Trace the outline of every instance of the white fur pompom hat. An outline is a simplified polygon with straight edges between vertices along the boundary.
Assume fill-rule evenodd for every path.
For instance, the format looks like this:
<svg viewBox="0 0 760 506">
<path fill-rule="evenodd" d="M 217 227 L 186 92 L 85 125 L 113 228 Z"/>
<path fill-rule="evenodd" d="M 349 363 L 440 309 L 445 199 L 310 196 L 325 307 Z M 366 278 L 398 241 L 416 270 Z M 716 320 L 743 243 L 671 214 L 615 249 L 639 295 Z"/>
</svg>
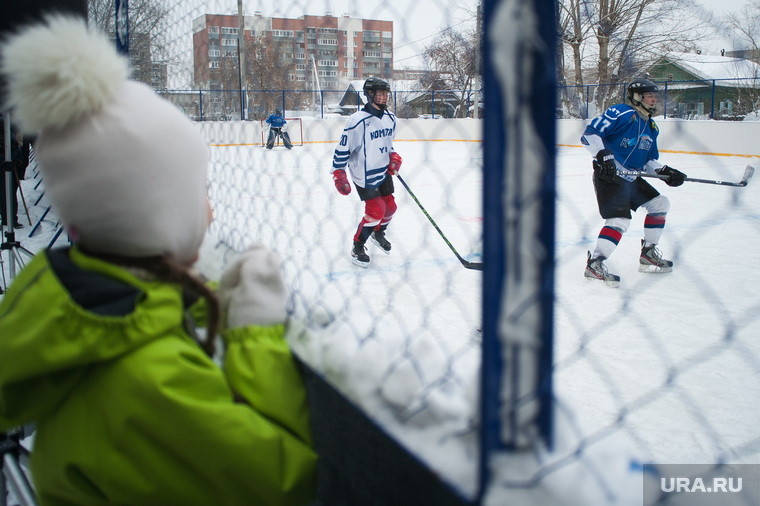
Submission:
<svg viewBox="0 0 760 506">
<path fill-rule="evenodd" d="M 8 102 L 4 108 L 23 132 L 38 135 L 35 148 L 45 187 L 53 208 L 74 239 L 92 251 L 134 257 L 168 254 L 181 262 L 189 262 L 195 258 L 208 226 L 206 191 L 208 148 L 197 127 L 173 105 L 158 96 L 148 86 L 128 79 L 129 65 L 105 35 L 87 27 L 82 19 L 58 15 L 9 37 L 0 47 L 1 69 L 8 83 Z"/>
</svg>

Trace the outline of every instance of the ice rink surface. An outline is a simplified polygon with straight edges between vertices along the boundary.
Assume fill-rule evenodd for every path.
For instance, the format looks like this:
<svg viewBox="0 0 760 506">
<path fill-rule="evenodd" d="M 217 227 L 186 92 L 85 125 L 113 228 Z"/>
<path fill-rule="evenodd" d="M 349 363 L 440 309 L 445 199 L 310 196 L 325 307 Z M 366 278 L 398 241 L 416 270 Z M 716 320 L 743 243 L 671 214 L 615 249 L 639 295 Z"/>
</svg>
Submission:
<svg viewBox="0 0 760 506">
<path fill-rule="evenodd" d="M 570 400 L 579 407 L 578 414 L 594 428 L 614 423 L 623 410 L 627 416 L 622 424 L 638 454 L 646 461 L 661 463 L 711 463 L 719 460 L 760 464 L 757 430 L 760 419 L 760 384 L 753 380 L 760 372 L 760 312 L 760 250 L 760 205 L 758 179 L 742 189 L 687 182 L 675 189 L 653 179 L 652 184 L 672 202 L 659 248 L 675 264 L 672 274 L 637 273 L 637 258 L 643 233 L 644 210 L 634 213 L 632 225 L 607 263 L 609 270 L 621 276 L 620 289 L 611 289 L 582 279 L 586 252 L 593 249 L 602 222 L 596 211 L 587 151 L 580 148 L 559 148 L 557 161 L 558 183 L 556 255 L 557 267 L 555 322 L 555 387 L 558 397 Z M 754 158 L 661 153 L 660 160 L 695 178 L 739 181 L 747 164 L 757 164 Z"/>
<path fill-rule="evenodd" d="M 588 152 L 579 147 L 559 147 L 557 153 L 555 360 L 555 392 L 563 407 L 558 426 L 575 428 L 569 440 L 562 436 L 564 451 L 572 452 L 581 444 L 589 456 L 599 451 L 644 463 L 760 463 L 755 427 L 760 423 L 760 387 L 754 379 L 760 371 L 760 345 L 756 342 L 760 304 L 760 271 L 755 266 L 760 254 L 760 203 L 756 180 L 744 189 L 688 182 L 675 189 L 653 179 L 648 180 L 672 202 L 659 249 L 676 264 L 671 274 L 644 274 L 637 271 L 645 211 L 634 212 L 631 227 L 606 265 L 623 278 L 618 290 L 586 280 L 583 275 L 587 251 L 592 250 L 602 224 L 596 207 Z M 352 265 L 348 253 L 363 208 L 354 192 L 347 198 L 336 193 L 329 175 L 333 146 L 328 144 L 268 152 L 249 151 L 260 170 L 276 170 L 280 178 L 299 182 L 283 185 L 276 198 L 293 210 L 297 249 L 283 250 L 291 284 L 297 293 L 294 314 L 307 320 L 310 337 L 294 341 L 295 350 L 413 451 L 466 492 L 473 491 L 475 458 L 480 325 L 481 273 L 464 268 L 405 189 L 396 182 L 398 210 L 386 234 L 394 246 L 388 257 L 368 243 L 372 264 L 366 269 Z M 404 159 L 401 174 L 417 198 L 457 251 L 469 261 L 481 261 L 482 192 L 482 146 L 478 143 L 436 142 L 397 142 L 396 149 Z M 753 158 L 662 153 L 660 160 L 696 178 L 738 181 Z M 317 234 L 306 233 L 299 224 L 313 219 Z"/>
<path fill-rule="evenodd" d="M 692 183 L 674 189 L 657 180 L 648 180 L 672 202 L 659 249 L 675 263 L 672 274 L 643 274 L 636 271 L 645 214 L 640 210 L 606 266 L 623 279 L 618 290 L 583 279 L 586 252 L 592 250 L 601 225 L 592 188 L 589 153 L 579 147 L 559 147 L 557 152 L 555 358 L 554 389 L 563 408 L 557 418 L 560 429 L 573 426 L 572 434 L 561 434 L 558 451 L 572 452 L 580 444 L 588 455 L 613 452 L 646 463 L 760 463 L 760 382 L 760 324 L 760 185 L 755 179 L 744 189 Z M 292 293 L 293 332 L 290 337 L 294 350 L 391 433 L 465 494 L 473 493 L 476 482 L 480 320 L 482 272 L 465 269 L 406 190 L 396 183 L 398 210 L 387 232 L 394 249 L 387 256 L 368 243 L 372 264 L 366 269 L 350 264 L 351 239 L 364 209 L 355 194 L 339 196 L 330 178 L 333 144 L 310 144 L 290 150 L 253 147 L 211 147 L 211 191 L 216 217 L 203 265 L 211 273 L 224 267 L 215 239 L 222 234 L 239 249 L 252 240 L 262 240 L 283 256 L 286 278 Z M 400 174 L 455 249 L 468 261 L 481 262 L 482 199 L 482 144 L 457 142 L 397 142 L 396 149 L 404 159 Z M 692 177 L 738 181 L 748 164 L 758 165 L 756 158 L 697 155 L 661 151 L 660 160 Z M 34 252 L 48 244 L 55 229 L 55 216 L 48 214 L 33 237 L 27 237 L 31 227 L 17 231 L 17 239 Z M 46 209 L 45 198 L 33 206 L 42 189 L 34 179 L 22 182 L 33 224 Z"/>
</svg>

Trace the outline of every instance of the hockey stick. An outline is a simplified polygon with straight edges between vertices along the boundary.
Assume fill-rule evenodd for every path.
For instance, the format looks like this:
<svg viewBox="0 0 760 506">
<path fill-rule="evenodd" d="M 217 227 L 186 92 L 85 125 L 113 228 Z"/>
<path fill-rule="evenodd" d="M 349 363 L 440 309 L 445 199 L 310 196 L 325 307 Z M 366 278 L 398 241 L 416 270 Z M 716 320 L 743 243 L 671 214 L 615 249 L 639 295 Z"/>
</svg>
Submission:
<svg viewBox="0 0 760 506">
<path fill-rule="evenodd" d="M 396 174 L 396 177 L 402 184 L 421 210 L 441 236 L 452 251 L 465 268 L 476 270 L 483 270 L 483 263 L 470 262 L 461 257 L 460 255 L 449 241 L 430 215 L 428 213 L 404 180 L 400 175 Z"/>
<path fill-rule="evenodd" d="M 683 181 L 687 182 L 692 182 L 708 184 L 738 187 L 746 187 L 748 184 L 754 173 L 754 167 L 748 165 L 742 178 L 739 182 L 731 182 L 719 180 L 711 180 L 686 177 Z M 637 171 L 619 171 L 618 174 L 623 175 L 633 175 L 643 177 L 654 178 L 666 180 L 669 176 L 658 174 L 641 173 Z"/>
</svg>

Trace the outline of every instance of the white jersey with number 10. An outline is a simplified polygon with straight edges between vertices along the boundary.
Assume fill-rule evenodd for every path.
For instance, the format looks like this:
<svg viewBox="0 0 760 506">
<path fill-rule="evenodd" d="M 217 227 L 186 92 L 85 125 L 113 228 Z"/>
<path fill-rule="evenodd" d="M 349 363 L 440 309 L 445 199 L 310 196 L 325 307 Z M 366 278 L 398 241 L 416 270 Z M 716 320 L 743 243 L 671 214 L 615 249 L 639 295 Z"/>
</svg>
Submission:
<svg viewBox="0 0 760 506">
<path fill-rule="evenodd" d="M 333 171 L 347 168 L 351 178 L 356 185 L 365 188 L 376 188 L 382 183 L 387 175 L 387 167 L 389 163 L 389 155 L 393 150 L 393 142 L 396 131 L 396 116 L 385 110 L 381 118 L 362 110 L 351 115 L 344 130 L 334 153 L 333 164 Z"/>
</svg>

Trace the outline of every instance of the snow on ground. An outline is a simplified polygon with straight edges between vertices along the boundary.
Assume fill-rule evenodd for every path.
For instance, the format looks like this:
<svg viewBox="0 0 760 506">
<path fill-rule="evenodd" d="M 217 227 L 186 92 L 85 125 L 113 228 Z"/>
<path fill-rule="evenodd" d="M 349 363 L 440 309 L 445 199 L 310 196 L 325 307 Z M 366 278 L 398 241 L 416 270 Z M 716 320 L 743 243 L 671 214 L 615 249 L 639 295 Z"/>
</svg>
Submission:
<svg viewBox="0 0 760 506">
<path fill-rule="evenodd" d="M 556 417 L 560 433 L 555 454 L 547 462 L 571 455 L 582 441 L 585 457 L 599 465 L 602 482 L 615 483 L 630 460 L 659 463 L 759 463 L 760 387 L 755 379 L 760 371 L 760 345 L 757 341 L 760 289 L 760 204 L 758 180 L 741 189 L 686 182 L 680 189 L 652 182 L 673 203 L 659 249 L 676 264 L 671 275 L 640 274 L 636 271 L 644 213 L 634 213 L 631 227 L 606 265 L 623 279 L 618 290 L 584 280 L 583 267 L 601 226 L 590 181 L 589 156 L 583 148 L 565 147 L 558 149 L 557 188 L 555 350 L 555 393 L 564 408 Z M 481 273 L 464 268 L 402 185 L 395 185 L 399 209 L 387 234 L 394 248 L 388 257 L 368 243 L 372 264 L 367 270 L 351 264 L 347 252 L 362 209 L 355 192 L 346 198 L 335 191 L 329 174 L 333 145 L 309 145 L 288 151 L 281 148 L 269 151 L 256 147 L 211 147 L 213 196 L 216 218 L 200 264 L 206 272 L 218 273 L 233 253 L 216 243 L 218 237 L 240 250 L 252 240 L 263 240 L 285 258 L 285 276 L 293 293 L 290 341 L 295 351 L 387 430 L 465 494 L 474 493 L 476 481 L 480 303 Z M 448 142 L 403 142 L 395 147 L 404 158 L 401 175 L 458 252 L 470 261 L 480 261 L 482 165 L 481 144 Z M 751 158 L 661 153 L 661 160 L 695 177 L 738 181 Z M 557 498 L 579 481 L 572 457 L 530 494 Z M 29 226 L 16 233 L 21 244 L 34 252 L 47 245 L 55 230 L 55 218 L 49 213 L 35 236 L 28 238 Z M 524 494 L 503 484 L 518 475 L 513 462 L 506 461 L 490 495 L 494 503 Z M 34 224 L 45 210 L 45 199 L 32 206 L 43 188 L 33 180 L 22 182 Z"/>
<path fill-rule="evenodd" d="M 756 428 L 760 420 L 760 388 L 754 379 L 760 372 L 760 344 L 757 340 L 760 303 L 760 271 L 755 266 L 760 256 L 760 181 L 754 181 L 743 189 L 688 182 L 675 189 L 655 180 L 651 183 L 672 202 L 659 248 L 675 265 L 672 274 L 644 274 L 637 271 L 644 212 L 633 213 L 632 225 L 607 263 L 609 270 L 621 276 L 621 287 L 615 290 L 582 278 L 587 251 L 593 250 L 602 222 L 597 213 L 587 151 L 579 147 L 562 147 L 557 156 L 557 208 L 554 390 L 563 408 L 557 412 L 558 442 L 554 456 L 544 456 L 544 467 L 565 457 L 573 464 L 573 450 L 584 448 L 580 465 L 565 465 L 536 492 L 551 504 L 585 503 L 590 504 L 642 504 L 640 471 L 627 469 L 631 462 L 665 464 L 760 463 L 760 446 Z M 757 164 L 754 158 L 661 153 L 660 160 L 696 178 L 739 181 L 748 163 Z M 597 487 L 603 501 L 591 491 L 589 474 L 605 477 L 606 487 Z M 505 464 L 500 482 L 515 481 L 515 468 Z M 578 472 L 589 460 L 595 471 Z M 661 149 L 667 148 L 667 139 L 661 139 Z M 519 492 L 510 490 L 513 501 Z"/>
</svg>

